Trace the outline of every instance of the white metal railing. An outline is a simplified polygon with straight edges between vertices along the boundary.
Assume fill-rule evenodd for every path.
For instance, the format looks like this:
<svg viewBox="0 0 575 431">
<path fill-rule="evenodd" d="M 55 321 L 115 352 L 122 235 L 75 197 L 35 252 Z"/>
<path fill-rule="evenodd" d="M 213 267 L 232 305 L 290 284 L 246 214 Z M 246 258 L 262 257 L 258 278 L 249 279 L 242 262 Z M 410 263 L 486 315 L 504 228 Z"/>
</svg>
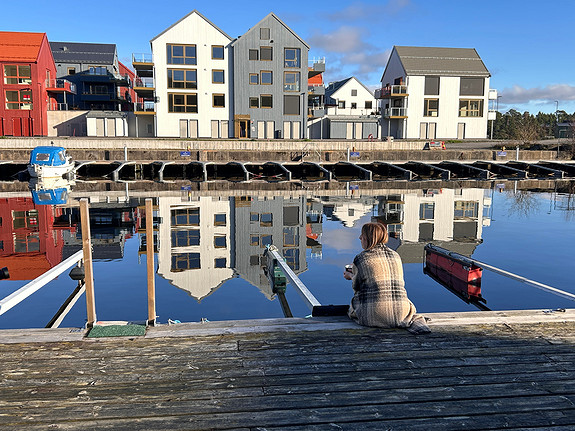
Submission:
<svg viewBox="0 0 575 431">
<path fill-rule="evenodd" d="M 384 118 L 393 117 L 400 117 L 407 116 L 407 108 L 399 107 L 391 107 L 393 108 L 388 108 L 384 109 L 383 114 Z"/>
<path fill-rule="evenodd" d="M 50 103 L 48 106 L 48 110 L 51 111 L 65 111 L 69 110 L 68 108 L 68 104 L 66 103 Z"/>
<path fill-rule="evenodd" d="M 135 63 L 153 63 L 153 55 L 150 53 L 133 53 L 132 56 L 132 62 Z"/>
<path fill-rule="evenodd" d="M 488 99 L 491 100 L 497 100 L 498 96 L 498 93 L 496 89 L 489 89 L 488 94 Z"/>
<path fill-rule="evenodd" d="M 311 65 L 319 63 L 321 64 L 325 64 L 325 57 L 322 57 L 316 58 L 315 57 L 311 59 L 308 59 L 308 65 L 313 66 Z"/>
<path fill-rule="evenodd" d="M 76 265 L 79 261 L 83 260 L 83 251 L 80 250 L 59 264 L 44 273 L 21 288 L 1 300 L 0 301 L 0 315 L 1 315 L 34 293 L 49 282 L 67 270 Z"/>
<path fill-rule="evenodd" d="M 134 111 L 141 112 L 154 112 L 155 110 L 155 103 L 150 101 L 151 102 L 137 103 L 136 103 L 134 107 Z"/>
<path fill-rule="evenodd" d="M 137 78 L 134 83 L 134 87 L 143 88 L 154 88 L 154 82 L 153 78 Z"/>
</svg>

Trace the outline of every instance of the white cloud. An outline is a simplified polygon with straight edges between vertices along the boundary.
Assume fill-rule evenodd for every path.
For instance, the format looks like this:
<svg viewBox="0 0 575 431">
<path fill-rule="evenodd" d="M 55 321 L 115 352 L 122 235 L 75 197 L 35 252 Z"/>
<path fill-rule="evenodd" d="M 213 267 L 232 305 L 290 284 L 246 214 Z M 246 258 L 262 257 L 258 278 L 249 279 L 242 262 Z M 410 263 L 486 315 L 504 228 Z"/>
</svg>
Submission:
<svg viewBox="0 0 575 431">
<path fill-rule="evenodd" d="M 361 51 L 370 47 L 370 44 L 366 43 L 362 40 L 362 34 L 364 30 L 360 28 L 348 26 L 342 26 L 334 31 L 334 32 L 321 34 L 316 32 L 309 39 L 310 44 L 314 49 L 317 48 L 332 53 L 351 53 Z"/>
<path fill-rule="evenodd" d="M 501 96 L 501 102 L 505 104 L 524 104 L 534 102 L 569 101 L 575 101 L 575 86 L 567 84 L 554 84 L 543 87 L 526 88 L 516 85 L 511 88 L 507 88 L 499 92 Z"/>
</svg>

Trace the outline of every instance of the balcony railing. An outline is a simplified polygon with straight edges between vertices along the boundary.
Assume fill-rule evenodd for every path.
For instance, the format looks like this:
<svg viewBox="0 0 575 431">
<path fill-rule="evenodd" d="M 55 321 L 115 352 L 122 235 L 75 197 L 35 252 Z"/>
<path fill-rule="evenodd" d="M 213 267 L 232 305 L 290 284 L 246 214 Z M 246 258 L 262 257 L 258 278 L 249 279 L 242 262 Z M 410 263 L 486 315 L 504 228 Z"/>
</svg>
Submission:
<svg viewBox="0 0 575 431">
<path fill-rule="evenodd" d="M 378 99 L 395 96 L 399 96 L 403 97 L 408 95 L 407 89 L 407 85 L 391 85 L 375 90 L 374 97 Z"/>
<path fill-rule="evenodd" d="M 134 87 L 139 88 L 154 88 L 154 80 L 149 78 L 148 79 L 144 78 L 137 78 L 134 83 Z"/>
<path fill-rule="evenodd" d="M 76 94 L 76 85 L 73 83 L 65 79 L 47 79 L 46 82 L 46 87 L 48 91 L 59 92 L 66 92 Z"/>
<path fill-rule="evenodd" d="M 403 117 L 407 117 L 407 108 L 399 107 L 393 107 L 391 108 L 387 108 L 383 110 L 383 116 L 384 118 Z"/>
<path fill-rule="evenodd" d="M 132 63 L 153 63 L 153 55 L 150 53 L 133 53 L 132 56 Z"/>
<path fill-rule="evenodd" d="M 48 104 L 48 110 L 51 111 L 65 111 L 69 110 L 69 107 L 67 103 L 52 103 Z"/>
<path fill-rule="evenodd" d="M 142 103 L 136 103 L 134 106 L 134 111 L 137 112 L 148 112 L 152 113 L 155 112 L 155 103 L 153 102 L 146 102 Z"/>
</svg>

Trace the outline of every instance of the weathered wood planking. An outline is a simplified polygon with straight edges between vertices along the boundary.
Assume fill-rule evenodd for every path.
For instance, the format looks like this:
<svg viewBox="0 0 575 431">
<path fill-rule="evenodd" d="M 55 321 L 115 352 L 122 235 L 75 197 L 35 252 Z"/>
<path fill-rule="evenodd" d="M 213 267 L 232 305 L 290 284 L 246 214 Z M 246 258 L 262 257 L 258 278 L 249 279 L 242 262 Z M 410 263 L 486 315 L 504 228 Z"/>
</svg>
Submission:
<svg viewBox="0 0 575 431">
<path fill-rule="evenodd" d="M 342 318 L 278 319 L 150 327 L 145 337 L 109 339 L 81 339 L 77 333 L 30 331 L 39 336 L 37 343 L 17 331 L 0 331 L 0 429 L 121 430 L 375 430 L 545 429 L 558 431 L 575 429 L 575 310 L 560 313 L 534 311 L 431 314 L 432 335 L 414 336 L 404 331 L 359 327 Z"/>
</svg>

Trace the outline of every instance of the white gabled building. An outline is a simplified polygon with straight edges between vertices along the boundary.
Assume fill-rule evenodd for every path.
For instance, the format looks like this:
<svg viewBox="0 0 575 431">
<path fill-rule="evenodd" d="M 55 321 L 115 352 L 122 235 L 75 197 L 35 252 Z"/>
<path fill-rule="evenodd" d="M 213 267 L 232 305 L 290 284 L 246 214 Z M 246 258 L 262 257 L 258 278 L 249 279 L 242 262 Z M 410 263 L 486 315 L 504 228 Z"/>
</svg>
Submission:
<svg viewBox="0 0 575 431">
<path fill-rule="evenodd" d="M 375 91 L 375 97 L 381 99 L 382 127 L 382 136 L 407 139 L 482 139 L 487 137 L 489 104 L 490 95 L 497 93 L 489 90 L 490 74 L 475 49 L 457 48 L 412 47 L 394 46 L 381 80 L 382 88 Z"/>
<path fill-rule="evenodd" d="M 204 138 L 228 138 L 232 129 L 230 122 L 233 100 L 232 94 L 233 78 L 233 70 L 230 52 L 231 38 L 198 12 L 194 10 L 189 14 L 151 40 L 154 68 L 155 106 L 155 136 L 161 137 Z"/>
</svg>

